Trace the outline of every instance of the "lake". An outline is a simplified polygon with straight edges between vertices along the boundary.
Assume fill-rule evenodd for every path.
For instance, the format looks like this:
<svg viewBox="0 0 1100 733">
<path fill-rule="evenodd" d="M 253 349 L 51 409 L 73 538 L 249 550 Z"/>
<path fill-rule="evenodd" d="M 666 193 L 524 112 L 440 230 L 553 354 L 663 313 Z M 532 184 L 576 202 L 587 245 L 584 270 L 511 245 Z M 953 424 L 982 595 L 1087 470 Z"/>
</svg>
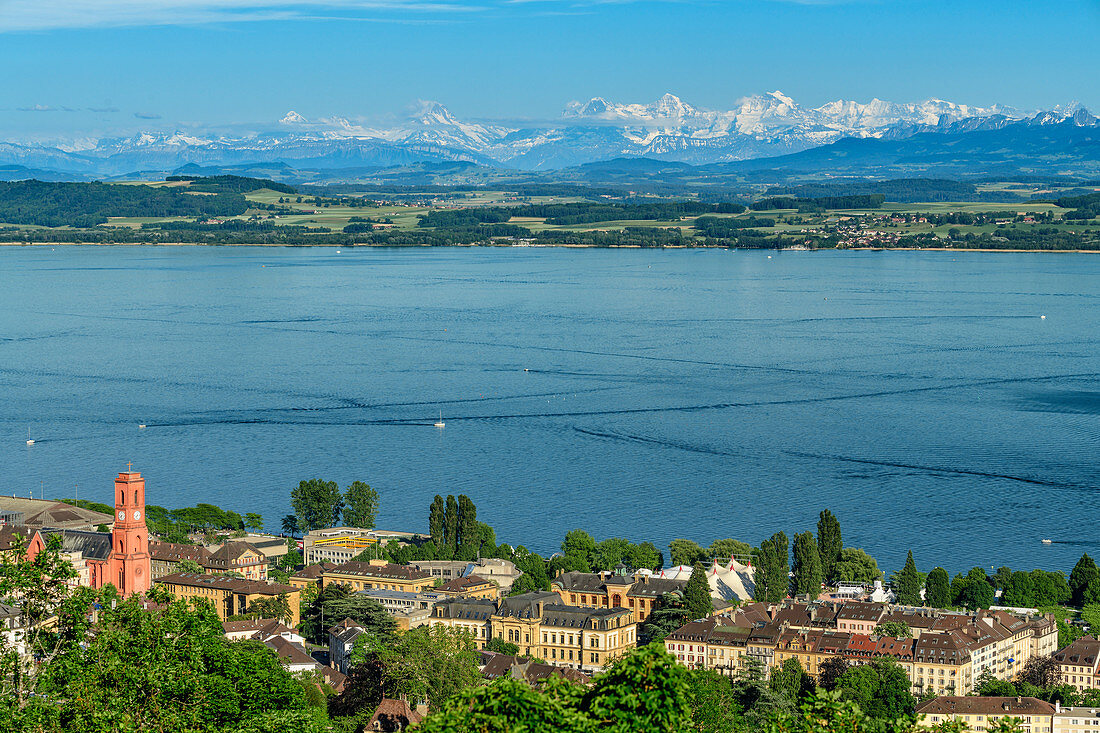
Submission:
<svg viewBox="0 0 1100 733">
<path fill-rule="evenodd" d="M 0 492 L 111 501 L 113 476 L 130 462 L 148 478 L 148 501 L 172 508 L 206 501 L 241 512 L 260 511 L 271 529 L 289 509 L 289 491 L 300 479 L 365 480 L 380 491 L 382 528 L 425 531 L 432 496 L 467 493 L 503 541 L 550 553 L 571 528 L 665 545 L 672 538 L 761 540 L 780 529 L 789 535 L 814 527 L 822 507 L 839 515 L 846 544 L 867 549 L 888 573 L 899 568 L 911 547 L 920 569 L 1003 566 L 1069 570 L 1082 552 L 1099 553 L 1094 525 L 1100 508 L 1100 256 L 1085 254 L 544 249 L 394 249 L 133 247 L 4 247 L 0 249 Z"/>
</svg>

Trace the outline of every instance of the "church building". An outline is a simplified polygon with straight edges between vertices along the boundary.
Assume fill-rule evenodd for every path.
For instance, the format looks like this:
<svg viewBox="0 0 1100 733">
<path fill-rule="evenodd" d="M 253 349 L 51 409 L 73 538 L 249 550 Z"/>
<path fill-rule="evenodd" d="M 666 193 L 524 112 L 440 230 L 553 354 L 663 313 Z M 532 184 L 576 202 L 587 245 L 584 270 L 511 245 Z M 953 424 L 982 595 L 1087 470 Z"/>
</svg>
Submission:
<svg viewBox="0 0 1100 733">
<path fill-rule="evenodd" d="M 46 537 L 59 536 L 62 542 L 62 553 L 72 560 L 79 574 L 79 584 L 98 589 L 110 583 L 124 596 L 147 593 L 151 585 L 151 571 L 148 532 L 145 519 L 145 482 L 140 473 L 129 471 L 119 474 L 115 481 L 114 501 L 115 507 L 113 528 L 109 533 L 77 530 L 43 528 L 35 531 L 27 546 L 27 556 L 31 559 L 46 547 Z"/>
</svg>

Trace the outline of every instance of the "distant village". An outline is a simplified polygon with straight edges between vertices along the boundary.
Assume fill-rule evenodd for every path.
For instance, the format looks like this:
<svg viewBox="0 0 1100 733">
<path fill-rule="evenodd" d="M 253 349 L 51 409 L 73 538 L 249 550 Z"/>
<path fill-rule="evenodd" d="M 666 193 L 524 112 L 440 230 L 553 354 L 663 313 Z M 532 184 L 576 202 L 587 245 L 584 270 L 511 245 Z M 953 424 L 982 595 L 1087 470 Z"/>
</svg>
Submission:
<svg viewBox="0 0 1100 733">
<path fill-rule="evenodd" d="M 338 692 L 344 685 L 357 639 L 367 630 L 351 618 L 322 618 L 328 645 L 309 643 L 300 628 L 303 610 L 327 588 L 335 585 L 376 602 L 403 630 L 438 626 L 464 630 L 480 654 L 484 678 L 512 677 L 537 685 L 552 675 L 583 683 L 637 646 L 646 621 L 670 599 L 682 600 L 695 567 L 684 565 L 661 569 L 620 567 L 599 572 L 562 571 L 550 580 L 549 589 L 511 594 L 522 573 L 509 559 L 414 560 L 402 565 L 367 556 L 365 551 L 392 542 L 407 546 L 431 539 L 423 534 L 337 526 L 306 532 L 301 540 L 256 532 L 242 533 L 208 545 L 165 542 L 151 536 L 146 522 L 145 479 L 130 469 L 116 477 L 113 516 L 59 501 L 0 496 L 0 560 L 18 546 L 32 559 L 53 537 L 76 572 L 71 584 L 99 588 L 112 584 L 122 596 L 142 596 L 156 585 L 178 598 L 211 603 L 229 640 L 254 639 L 269 647 L 292 672 L 316 672 Z M 978 729 L 1007 714 L 1026 720 L 1025 731 L 1068 733 L 1100 730 L 1100 710 L 1066 707 L 1029 697 L 979 697 L 974 695 L 982 679 L 1014 680 L 1032 658 L 1053 659 L 1062 682 L 1082 691 L 1100 689 L 1100 641 L 1087 635 L 1060 649 L 1057 619 L 1034 609 L 993 606 L 986 610 L 960 611 L 896 604 L 894 592 L 881 582 L 824 588 L 821 593 L 765 602 L 755 600 L 754 566 L 749 558 L 710 558 L 704 565 L 711 606 L 708 613 L 666 633 L 658 642 L 682 665 L 733 677 L 755 668 L 766 676 L 792 658 L 815 680 L 838 660 L 856 666 L 887 657 L 906 671 L 923 721 L 930 726 L 956 719 Z M 0 599 L 0 637 L 8 648 L 27 655 L 18 598 Z M 414 722 L 425 713 L 412 701 L 384 700 L 375 715 Z M 300 550 L 302 563 L 287 568 L 286 557 Z M 257 608 L 277 610 L 269 616 L 255 612 Z"/>
</svg>

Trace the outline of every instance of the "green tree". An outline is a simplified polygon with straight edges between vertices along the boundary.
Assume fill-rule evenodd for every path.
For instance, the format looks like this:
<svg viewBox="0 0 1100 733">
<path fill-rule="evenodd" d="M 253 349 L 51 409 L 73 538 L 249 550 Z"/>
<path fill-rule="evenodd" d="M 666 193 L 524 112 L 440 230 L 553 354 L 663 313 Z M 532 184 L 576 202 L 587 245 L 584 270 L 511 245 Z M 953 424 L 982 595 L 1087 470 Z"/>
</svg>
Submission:
<svg viewBox="0 0 1100 733">
<path fill-rule="evenodd" d="M 1057 571 L 1053 572 L 1036 569 L 1031 572 L 1032 582 L 1036 605 L 1040 607 L 1060 605 L 1067 603 L 1071 597 L 1071 592 L 1064 573 Z"/>
<path fill-rule="evenodd" d="M 910 681 L 904 670 L 895 661 L 885 658 L 876 658 L 869 663 L 852 667 L 843 673 L 838 680 L 836 689 L 844 698 L 855 702 L 864 713 L 870 717 L 884 719 L 897 719 L 913 713 L 915 701 L 910 692 Z"/>
<path fill-rule="evenodd" d="M 836 566 L 840 559 L 840 555 L 843 545 L 839 520 L 827 509 L 820 513 L 817 528 L 818 532 L 817 541 L 822 569 L 824 576 L 828 581 L 833 582 L 835 577 Z"/>
<path fill-rule="evenodd" d="M 706 570 L 702 563 L 696 563 L 684 589 L 684 605 L 690 619 L 708 618 L 714 612 Z"/>
<path fill-rule="evenodd" d="M 347 526 L 365 529 L 373 529 L 376 525 L 376 519 L 379 506 L 379 493 L 366 483 L 361 481 L 354 481 L 347 489 L 344 496 L 343 523 Z"/>
<path fill-rule="evenodd" d="M 205 572 L 205 569 L 197 562 L 189 558 L 185 558 L 179 562 L 177 568 L 178 572 L 201 574 Z"/>
<path fill-rule="evenodd" d="M 691 713 L 691 725 L 685 729 L 697 733 L 743 733 L 742 709 L 728 677 L 712 670 L 691 670 L 688 674 L 688 696 Z"/>
<path fill-rule="evenodd" d="M 744 542 L 732 539 L 721 539 L 713 541 L 705 552 L 711 558 L 723 559 L 736 557 L 747 558 L 751 558 L 753 550 L 752 546 Z"/>
<path fill-rule="evenodd" d="M 818 682 L 823 689 L 830 691 L 834 690 L 841 676 L 846 672 L 850 665 L 844 657 L 828 657 L 819 665 L 818 676 Z"/>
<path fill-rule="evenodd" d="M 291 493 L 291 503 L 298 521 L 298 531 L 305 532 L 337 525 L 343 508 L 343 499 L 337 483 L 320 479 L 311 479 L 300 483 Z"/>
<path fill-rule="evenodd" d="M 1100 571 L 1092 558 L 1086 552 L 1078 561 L 1071 572 L 1068 584 L 1071 591 L 1071 601 L 1076 607 L 1080 608 L 1088 603 L 1100 602 L 1100 598 L 1096 592 L 1100 587 Z"/>
<path fill-rule="evenodd" d="M 878 636 L 900 638 L 912 638 L 912 633 L 910 628 L 906 623 L 898 621 L 887 621 L 879 624 L 875 627 L 872 633 Z"/>
<path fill-rule="evenodd" d="M 592 564 L 593 570 L 613 570 L 619 565 L 625 562 L 633 546 L 629 541 L 623 538 L 609 538 L 598 543 L 595 552 Z"/>
<path fill-rule="evenodd" d="M 794 587 L 796 595 L 808 595 L 815 600 L 820 593 L 823 576 L 819 549 L 813 534 L 808 531 L 794 535 L 793 556 Z"/>
<path fill-rule="evenodd" d="M 494 637 L 487 642 L 484 646 L 485 650 L 512 656 L 519 656 L 519 646 L 511 642 L 505 642 L 502 638 Z"/>
<path fill-rule="evenodd" d="M 448 495 L 446 500 L 445 515 L 445 543 L 447 558 L 449 559 L 454 558 L 458 547 L 459 531 L 459 509 L 457 501 L 453 495 Z"/>
<path fill-rule="evenodd" d="M 659 570 L 663 565 L 663 556 L 656 546 L 652 543 L 647 541 L 630 546 L 624 561 L 629 567 L 636 570 L 641 569 Z"/>
<path fill-rule="evenodd" d="M 287 594 L 283 593 L 277 596 L 260 598 L 251 601 L 247 609 L 247 614 L 259 618 L 273 618 L 285 623 L 290 623 L 292 619 L 291 608 Z"/>
<path fill-rule="evenodd" d="M 658 597 L 654 602 L 650 612 L 638 629 L 638 646 L 644 646 L 655 641 L 663 641 L 668 634 L 682 626 L 690 620 L 688 613 L 681 598 L 672 593 L 665 593 Z"/>
<path fill-rule="evenodd" d="M 301 614 L 300 630 L 307 640 L 316 644 L 327 644 L 327 630 L 344 619 L 349 618 L 363 626 L 367 630 L 368 636 L 379 639 L 382 644 L 391 638 L 396 628 L 396 624 L 393 618 L 376 600 L 351 591 L 347 586 L 339 584 L 329 584 L 322 589 L 313 601 Z"/>
<path fill-rule="evenodd" d="M 988 608 L 995 601 L 995 592 L 988 580 L 983 569 L 978 566 L 970 570 L 966 576 L 956 575 L 952 582 L 953 604 L 973 610 Z"/>
<path fill-rule="evenodd" d="M 297 515 L 292 514 L 284 516 L 281 522 L 282 531 L 288 535 L 295 536 L 302 534 Z"/>
<path fill-rule="evenodd" d="M 841 550 L 838 561 L 834 567 L 832 582 L 847 582 L 869 584 L 883 578 L 883 573 L 878 567 L 876 560 L 861 549 L 845 547 Z"/>
<path fill-rule="evenodd" d="M 897 585 L 895 589 L 897 603 L 901 605 L 922 606 L 920 579 L 916 568 L 911 550 L 910 550 L 905 564 L 899 576 Z"/>
<path fill-rule="evenodd" d="M 790 583 L 789 576 L 788 539 L 784 533 L 778 532 L 762 543 L 754 556 L 755 563 L 754 580 L 756 587 L 755 599 L 767 602 L 778 602 L 788 595 Z"/>
<path fill-rule="evenodd" d="M 941 567 L 936 567 L 927 575 L 925 587 L 925 605 L 936 608 L 946 608 L 951 606 L 952 602 L 951 585 L 947 571 Z"/>
<path fill-rule="evenodd" d="M 1051 656 L 1033 656 L 1026 661 L 1016 678 L 1017 683 L 1027 683 L 1039 688 L 1051 688 L 1062 683 L 1062 673 L 1060 664 Z"/>
<path fill-rule="evenodd" d="M 1100 604 L 1086 604 L 1081 610 L 1081 618 L 1088 626 L 1091 633 L 1096 634 L 1100 634 Z"/>
<path fill-rule="evenodd" d="M 467 560 L 477 559 L 480 548 L 480 530 L 474 503 L 465 495 L 460 495 L 457 500 L 458 506 L 458 542 L 456 559 Z"/>
<path fill-rule="evenodd" d="M 445 502 L 442 496 L 436 494 L 430 507 L 429 518 L 429 531 L 433 542 L 437 548 L 445 547 L 446 541 L 445 537 L 446 531 Z"/>
<path fill-rule="evenodd" d="M 706 551 L 701 548 L 698 544 L 692 541 L 684 539 L 674 539 L 669 543 L 670 557 L 673 566 L 692 566 L 706 559 Z"/>
<path fill-rule="evenodd" d="M 769 684 L 772 690 L 785 697 L 793 703 L 797 703 L 803 695 L 813 690 L 813 684 L 808 675 L 804 670 L 800 662 L 795 658 L 789 657 L 773 670 Z"/>
<path fill-rule="evenodd" d="M 244 514 L 244 527 L 249 530 L 259 532 L 263 531 L 263 519 L 262 515 L 252 512 Z"/>
<path fill-rule="evenodd" d="M 1015 571 L 1002 581 L 1002 587 L 1001 605 L 1016 607 L 1033 607 L 1036 603 L 1033 578 L 1028 572 Z"/>
<path fill-rule="evenodd" d="M 659 645 L 651 645 L 632 652 L 604 673 L 595 677 L 591 686 L 580 701 L 581 708 L 601 731 L 609 733 L 635 733 L 642 730 L 652 733 L 679 733 L 687 727 L 691 712 L 688 697 L 688 671 Z"/>
</svg>

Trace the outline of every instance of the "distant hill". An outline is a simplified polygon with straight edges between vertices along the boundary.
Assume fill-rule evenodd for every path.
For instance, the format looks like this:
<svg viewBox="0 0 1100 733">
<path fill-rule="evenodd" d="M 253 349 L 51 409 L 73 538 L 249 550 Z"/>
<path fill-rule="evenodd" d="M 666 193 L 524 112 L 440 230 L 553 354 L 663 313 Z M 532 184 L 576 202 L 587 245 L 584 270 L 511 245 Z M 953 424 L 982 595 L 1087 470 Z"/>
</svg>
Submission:
<svg viewBox="0 0 1100 733">
<path fill-rule="evenodd" d="M 956 133 L 924 132 L 902 139 L 846 138 L 824 146 L 788 155 L 704 166 L 705 170 L 715 173 L 743 173 L 755 170 L 768 170 L 839 175 L 923 176 L 949 178 L 1043 174 L 1094 176 L 1100 172 L 1100 120 L 1082 110 L 1071 117 L 1060 120 L 1043 115 L 994 128 Z"/>
</svg>

